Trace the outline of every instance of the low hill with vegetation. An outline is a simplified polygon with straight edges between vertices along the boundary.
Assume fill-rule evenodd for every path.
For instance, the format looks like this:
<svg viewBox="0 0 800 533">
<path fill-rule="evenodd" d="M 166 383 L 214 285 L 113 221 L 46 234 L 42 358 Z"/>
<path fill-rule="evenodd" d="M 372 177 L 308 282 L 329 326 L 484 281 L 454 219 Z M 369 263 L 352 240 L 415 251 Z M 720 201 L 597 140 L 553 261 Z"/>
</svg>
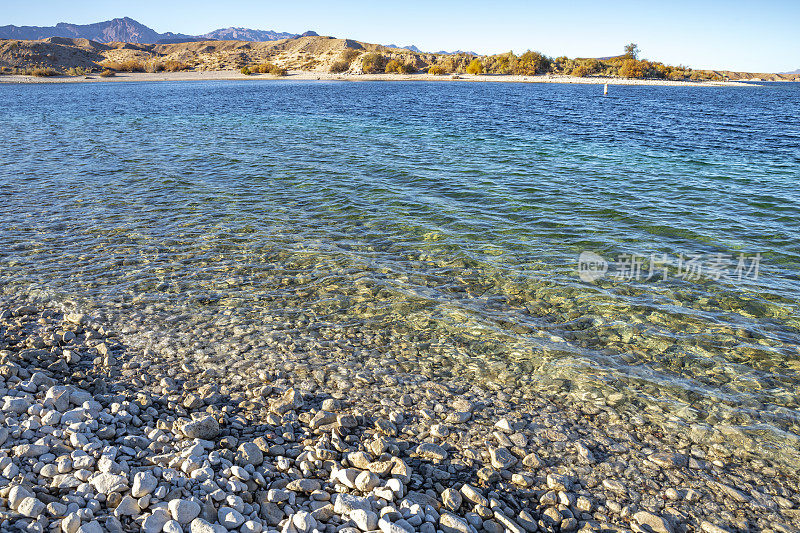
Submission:
<svg viewBox="0 0 800 533">
<path fill-rule="evenodd" d="M 552 58 L 535 51 L 481 56 L 467 53 L 451 54 L 430 53 L 317 35 L 305 35 L 299 37 L 263 42 L 216 40 L 158 44 L 145 44 L 112 42 L 105 44 L 85 39 L 55 37 L 39 40 L 0 39 L 0 74 L 65 75 L 82 75 L 94 72 L 112 75 L 117 72 L 149 72 L 191 70 L 236 70 L 246 73 L 266 73 L 282 75 L 291 70 L 357 74 L 402 74 L 425 73 L 436 75 L 514 75 L 518 76 L 561 75 L 581 77 L 598 76 L 646 79 L 689 80 L 800 80 L 798 75 L 758 74 L 723 71 L 695 70 L 682 66 L 672 66 L 639 58 L 636 45 L 628 45 L 623 55 L 604 59 L 559 57 Z"/>
</svg>

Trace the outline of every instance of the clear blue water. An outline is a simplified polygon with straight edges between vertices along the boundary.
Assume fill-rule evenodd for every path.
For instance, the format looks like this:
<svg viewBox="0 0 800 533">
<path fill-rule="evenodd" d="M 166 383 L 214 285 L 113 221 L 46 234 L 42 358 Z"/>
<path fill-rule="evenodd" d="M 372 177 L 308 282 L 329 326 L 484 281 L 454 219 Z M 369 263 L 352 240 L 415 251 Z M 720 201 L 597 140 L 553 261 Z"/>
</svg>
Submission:
<svg viewBox="0 0 800 533">
<path fill-rule="evenodd" d="M 654 423 L 699 431 L 734 454 L 746 450 L 797 461 L 800 430 L 800 87 L 796 84 L 719 88 L 613 86 L 605 99 L 600 86 L 570 85 L 431 83 L 275 82 L 238 82 L 0 85 L 0 286 L 3 291 L 92 309 L 129 325 L 143 347 L 189 357 L 223 352 L 256 358 L 265 346 L 291 354 L 306 349 L 321 361 L 345 357 L 386 362 L 401 369 L 477 380 L 495 387 L 520 386 L 536 392 L 615 406 L 621 414 L 647 417 Z M 580 278 L 577 256 L 587 249 L 613 262 L 623 254 L 666 255 L 668 280 L 608 275 L 592 282 Z M 730 255 L 732 279 L 678 278 L 679 255 L 701 254 L 704 265 L 716 254 Z M 751 263 L 758 252 L 759 273 L 738 280 L 732 270 L 740 253 Z"/>
</svg>

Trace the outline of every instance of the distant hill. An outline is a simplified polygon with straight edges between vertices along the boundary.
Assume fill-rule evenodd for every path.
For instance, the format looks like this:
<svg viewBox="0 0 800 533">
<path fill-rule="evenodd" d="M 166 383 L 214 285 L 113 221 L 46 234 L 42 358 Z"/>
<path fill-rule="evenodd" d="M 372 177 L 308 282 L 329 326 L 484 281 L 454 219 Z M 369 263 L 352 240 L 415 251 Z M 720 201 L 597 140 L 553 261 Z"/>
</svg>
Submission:
<svg viewBox="0 0 800 533">
<path fill-rule="evenodd" d="M 17 26 L 9 25 L 0 27 L 0 38 L 27 40 L 38 40 L 50 37 L 81 38 L 103 43 L 116 42 L 143 43 L 152 43 L 168 39 L 173 40 L 192 37 L 191 36 L 169 32 L 162 34 L 128 17 L 124 17 L 96 23 L 83 25 L 64 23 L 60 23 L 52 27 L 24 26 Z"/>
<path fill-rule="evenodd" d="M 262 42 L 293 38 L 299 35 L 285 32 L 277 32 L 270 30 L 260 30 L 237 27 L 229 27 L 231 28 L 218 29 L 200 36 L 203 38 L 217 40 L 230 40 L 245 41 Z"/>
<path fill-rule="evenodd" d="M 446 51 L 439 51 L 435 52 L 436 54 L 447 55 L 461 55 L 461 54 L 473 56 L 477 56 L 481 55 L 473 51 L 467 51 L 457 50 L 452 52 Z"/>
<path fill-rule="evenodd" d="M 796 75 L 800 74 L 800 69 L 795 70 L 790 72 L 781 73 L 783 74 L 790 75 Z"/>
<path fill-rule="evenodd" d="M 160 33 L 129 17 L 123 17 L 107 21 L 84 25 L 60 23 L 52 27 L 0 25 L 0 39 L 39 40 L 54 37 L 86 39 L 101 43 L 122 42 L 142 44 L 194 42 L 206 40 L 230 40 L 264 42 L 296 38 L 301 35 L 292 33 L 234 27 L 218 29 L 205 34 L 196 36 L 170 32 Z M 317 36 L 316 32 L 308 31 L 301 36 Z"/>
<path fill-rule="evenodd" d="M 464 51 L 459 50 L 451 52 L 445 51 L 441 51 L 435 52 L 435 54 L 442 55 L 455 55 L 464 54 L 474 56 L 479 56 L 479 54 L 475 52 L 469 51 Z M 414 45 L 400 46 L 393 44 L 391 44 L 386 46 L 392 48 L 403 49 L 411 51 L 417 53 L 425 53 L 416 46 Z"/>
<path fill-rule="evenodd" d="M 389 44 L 391 45 L 387 45 L 387 47 L 392 48 L 404 49 L 412 51 L 418 53 L 422 53 L 422 51 L 417 47 L 415 45 L 401 46 L 394 44 Z"/>
</svg>

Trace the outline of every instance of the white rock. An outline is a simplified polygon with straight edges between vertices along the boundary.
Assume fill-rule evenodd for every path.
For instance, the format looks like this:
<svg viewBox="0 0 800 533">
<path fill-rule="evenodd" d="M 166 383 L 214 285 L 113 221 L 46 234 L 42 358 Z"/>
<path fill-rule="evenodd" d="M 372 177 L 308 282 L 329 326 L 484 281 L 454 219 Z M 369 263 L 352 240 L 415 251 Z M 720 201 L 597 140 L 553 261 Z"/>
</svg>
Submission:
<svg viewBox="0 0 800 533">
<path fill-rule="evenodd" d="M 228 529 L 236 529 L 245 521 L 243 516 L 241 513 L 230 507 L 221 507 L 218 511 L 218 519 L 219 523 Z"/>
<path fill-rule="evenodd" d="M 7 413 L 12 413 L 18 415 L 26 413 L 31 404 L 29 400 L 25 398 L 9 397 L 4 397 L 4 404 L 1 410 Z"/>
<path fill-rule="evenodd" d="M 199 504 L 193 501 L 178 499 L 173 499 L 168 503 L 168 507 L 172 516 L 172 518 L 181 524 L 188 524 L 200 514 L 201 508 Z"/>
<path fill-rule="evenodd" d="M 305 511 L 300 511 L 291 516 L 291 521 L 300 533 L 309 533 L 318 527 L 317 522 L 311 514 Z"/>
<path fill-rule="evenodd" d="M 336 494 L 334 502 L 334 513 L 342 515 L 349 515 L 354 509 L 363 509 L 368 511 L 372 510 L 370 502 L 367 498 L 365 498 L 349 494 Z"/>
<path fill-rule="evenodd" d="M 136 473 L 133 479 L 133 482 L 131 490 L 131 495 L 135 498 L 139 498 L 144 496 L 153 492 L 157 486 L 158 482 L 157 478 L 149 471 L 142 471 Z"/>
<path fill-rule="evenodd" d="M 197 518 L 192 521 L 190 525 L 190 529 L 191 533 L 215 533 L 215 529 L 214 526 L 205 520 L 200 518 Z"/>
<path fill-rule="evenodd" d="M 174 520 L 171 520 L 164 524 L 163 529 L 162 528 L 163 533 L 183 533 L 183 529 L 178 521 Z"/>
<path fill-rule="evenodd" d="M 122 475 L 107 473 L 100 473 L 92 478 L 90 482 L 97 492 L 107 495 L 113 492 L 123 492 L 123 490 L 127 488 L 127 478 Z"/>
<path fill-rule="evenodd" d="M 378 528 L 378 515 L 374 512 L 361 509 L 354 509 L 349 515 L 350 519 L 354 521 L 357 527 L 363 531 L 372 531 Z"/>
<path fill-rule="evenodd" d="M 125 495 L 122 499 L 116 508 L 115 511 L 116 516 L 138 516 L 141 511 L 140 507 L 136 499 L 130 495 Z"/>
<path fill-rule="evenodd" d="M 67 515 L 62 519 L 61 524 L 61 528 L 64 533 L 76 533 L 81 525 L 81 519 L 77 512 L 74 512 Z"/>
<path fill-rule="evenodd" d="M 19 485 L 14 485 L 10 490 L 8 496 L 8 504 L 11 509 L 16 510 L 24 499 L 32 496 L 31 492 L 27 489 Z"/>
<path fill-rule="evenodd" d="M 357 489 L 363 492 L 370 492 L 374 488 L 378 486 L 380 482 L 380 480 L 378 476 L 372 472 L 364 470 L 358 475 L 355 480 L 355 485 Z"/>
<path fill-rule="evenodd" d="M 469 524 L 464 520 L 446 511 L 441 513 L 439 523 L 439 528 L 445 533 L 470 533 Z"/>
<path fill-rule="evenodd" d="M 98 521 L 92 519 L 92 521 L 82 525 L 77 531 L 77 533 L 104 533 L 103 529 L 100 525 Z"/>
<path fill-rule="evenodd" d="M 218 421 L 212 415 L 208 415 L 199 419 L 189 422 L 183 426 L 182 431 L 188 438 L 212 439 L 218 436 L 220 430 Z"/>
<path fill-rule="evenodd" d="M 46 506 L 43 502 L 34 497 L 27 497 L 21 501 L 16 511 L 25 516 L 32 518 L 37 518 L 43 514 Z"/>
<path fill-rule="evenodd" d="M 166 510 L 162 508 L 154 510 L 152 514 L 146 517 L 142 523 L 142 531 L 146 533 L 159 533 L 162 531 L 163 527 L 170 519 L 170 517 Z"/>
</svg>

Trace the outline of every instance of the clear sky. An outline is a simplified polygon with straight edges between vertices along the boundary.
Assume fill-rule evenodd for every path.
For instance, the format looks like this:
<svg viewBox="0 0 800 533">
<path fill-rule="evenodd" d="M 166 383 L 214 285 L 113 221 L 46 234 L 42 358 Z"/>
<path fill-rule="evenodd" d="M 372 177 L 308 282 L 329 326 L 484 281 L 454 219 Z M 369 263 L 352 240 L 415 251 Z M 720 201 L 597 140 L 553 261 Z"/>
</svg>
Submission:
<svg viewBox="0 0 800 533">
<path fill-rule="evenodd" d="M 47 0 L 25 1 L 0 0 L 0 25 L 53 25 L 58 22 L 90 23 L 127 15 L 160 32 L 199 34 L 223 27 L 236 26 L 299 33 L 311 29 L 322 35 L 352 38 L 367 42 L 404 45 L 413 44 L 425 51 L 462 49 L 483 53 L 537 50 L 552 56 L 597 57 L 619 54 L 627 42 L 637 42 L 644 58 L 693 67 L 768 72 L 780 72 L 800 69 L 800 0 L 677 0 L 657 2 L 642 0 L 498 0 L 481 2 L 473 0 L 405 0 L 397 2 L 378 1 L 326 0 L 279 1 L 267 0 L 122 0 L 98 1 L 76 0 Z"/>
</svg>

